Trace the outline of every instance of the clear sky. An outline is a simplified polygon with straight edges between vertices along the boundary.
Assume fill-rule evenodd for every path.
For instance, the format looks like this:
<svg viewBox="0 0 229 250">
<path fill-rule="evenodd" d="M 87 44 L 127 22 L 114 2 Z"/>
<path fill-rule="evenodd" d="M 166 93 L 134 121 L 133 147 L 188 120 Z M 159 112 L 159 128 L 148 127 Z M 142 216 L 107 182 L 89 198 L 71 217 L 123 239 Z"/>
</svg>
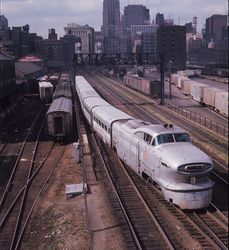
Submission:
<svg viewBox="0 0 229 250">
<path fill-rule="evenodd" d="M 22 26 L 26 24 L 30 24 L 30 32 L 34 32 L 46 38 L 48 33 L 48 28 L 55 28 L 58 35 L 58 37 L 64 35 L 63 27 L 67 25 L 67 23 L 77 23 L 81 25 L 87 24 L 95 28 L 95 30 L 100 30 L 102 22 L 102 16 L 103 0 L 2 0 L 2 4 L 3 8 L 2 12 L 8 20 L 10 27 L 15 26 Z M 186 23 L 192 21 L 193 16 L 197 16 L 198 20 L 197 29 L 199 31 L 201 30 L 207 18 L 214 14 L 228 14 L 227 8 L 228 2 L 227 0 L 147 0 L 120 0 L 120 10 L 122 14 L 125 5 L 132 4 L 142 4 L 148 7 L 150 11 L 151 20 L 154 19 L 157 12 L 163 13 L 166 19 L 172 18 L 176 24 L 184 25 Z"/>
</svg>

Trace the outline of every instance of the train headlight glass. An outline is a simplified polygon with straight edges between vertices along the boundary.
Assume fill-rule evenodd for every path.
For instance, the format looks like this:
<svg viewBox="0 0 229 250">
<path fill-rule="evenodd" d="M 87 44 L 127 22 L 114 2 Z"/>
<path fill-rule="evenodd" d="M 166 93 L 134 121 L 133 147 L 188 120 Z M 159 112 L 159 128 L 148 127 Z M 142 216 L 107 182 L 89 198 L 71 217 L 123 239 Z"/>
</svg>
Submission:
<svg viewBox="0 0 229 250">
<path fill-rule="evenodd" d="M 194 176 L 190 178 L 190 183 L 192 184 L 196 184 L 196 177 Z"/>
</svg>

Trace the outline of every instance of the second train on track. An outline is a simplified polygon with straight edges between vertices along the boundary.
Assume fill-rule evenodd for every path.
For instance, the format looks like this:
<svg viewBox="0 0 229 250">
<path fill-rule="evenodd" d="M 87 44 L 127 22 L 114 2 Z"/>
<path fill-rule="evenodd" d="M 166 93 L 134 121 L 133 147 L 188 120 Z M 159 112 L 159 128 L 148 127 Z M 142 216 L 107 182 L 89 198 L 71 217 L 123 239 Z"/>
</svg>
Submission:
<svg viewBox="0 0 229 250">
<path fill-rule="evenodd" d="M 211 200 L 213 187 L 214 183 L 208 178 L 213 165 L 212 161 L 209 156 L 192 144 L 188 133 L 181 128 L 172 125 L 154 124 L 134 118 L 114 107 L 104 100 L 100 96 L 83 76 L 75 76 L 76 88 L 83 113 L 91 127 L 105 143 L 109 145 L 118 155 L 122 161 L 130 167 L 135 172 L 143 178 L 149 180 L 160 189 L 165 199 L 173 203 L 183 209 L 199 209 L 208 207 Z"/>
</svg>

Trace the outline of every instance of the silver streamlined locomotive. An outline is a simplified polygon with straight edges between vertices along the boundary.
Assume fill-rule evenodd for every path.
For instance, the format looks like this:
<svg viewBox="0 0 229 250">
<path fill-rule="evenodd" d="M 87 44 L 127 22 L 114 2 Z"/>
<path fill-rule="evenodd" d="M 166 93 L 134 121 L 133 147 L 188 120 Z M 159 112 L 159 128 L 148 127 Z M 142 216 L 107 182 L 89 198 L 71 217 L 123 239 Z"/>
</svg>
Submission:
<svg viewBox="0 0 229 250">
<path fill-rule="evenodd" d="M 99 135 L 102 140 L 113 148 L 122 161 L 123 161 L 140 176 L 151 181 L 160 189 L 165 199 L 177 205 L 182 209 L 198 209 L 208 207 L 212 196 L 213 182 L 208 178 L 213 165 L 211 159 L 203 152 L 191 143 L 189 135 L 182 129 L 178 127 L 158 124 L 154 125 L 144 121 L 136 119 L 121 111 L 111 105 L 101 98 L 83 76 L 76 76 L 76 88 L 84 115 L 94 131 Z"/>
</svg>

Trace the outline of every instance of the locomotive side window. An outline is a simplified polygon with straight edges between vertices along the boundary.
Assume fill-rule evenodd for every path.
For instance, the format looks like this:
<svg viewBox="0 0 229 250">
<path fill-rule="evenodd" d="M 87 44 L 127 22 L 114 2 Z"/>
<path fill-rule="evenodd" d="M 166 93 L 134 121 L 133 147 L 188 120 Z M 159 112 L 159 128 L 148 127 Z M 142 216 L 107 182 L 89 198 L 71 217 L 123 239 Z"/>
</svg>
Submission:
<svg viewBox="0 0 229 250">
<path fill-rule="evenodd" d="M 146 143 L 149 144 L 150 144 L 152 139 L 152 136 L 146 133 L 144 133 L 144 141 L 148 142 Z"/>
<path fill-rule="evenodd" d="M 190 136 L 186 133 L 175 133 L 174 135 L 176 142 L 191 142 Z"/>
</svg>

